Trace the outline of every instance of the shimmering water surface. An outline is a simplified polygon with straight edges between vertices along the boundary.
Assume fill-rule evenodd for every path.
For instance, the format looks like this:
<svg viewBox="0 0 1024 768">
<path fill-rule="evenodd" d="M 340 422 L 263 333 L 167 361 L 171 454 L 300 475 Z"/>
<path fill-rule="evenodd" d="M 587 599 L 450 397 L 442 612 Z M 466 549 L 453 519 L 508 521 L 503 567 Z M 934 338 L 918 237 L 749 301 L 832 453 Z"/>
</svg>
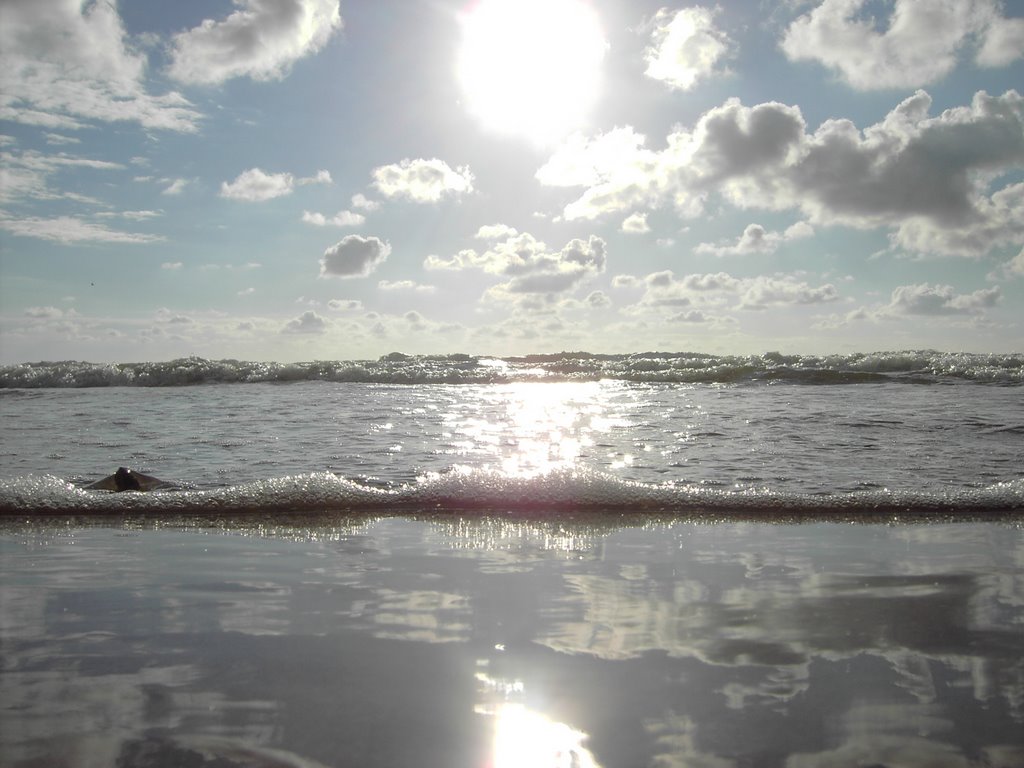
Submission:
<svg viewBox="0 0 1024 768">
<path fill-rule="evenodd" d="M 400 384 L 328 380 L 157 387 L 0 389 L 0 765 L 16 768 L 316 766 L 827 768 L 1020 768 L 1024 763 L 1024 391 L 992 364 L 982 383 L 956 373 L 954 360 L 939 379 L 924 373 L 819 381 L 821 371 L 741 383 L 606 379 Z M 147 494 L 110 494 L 82 489 L 122 464 L 169 480 L 175 489 Z"/>
<path fill-rule="evenodd" d="M 604 381 L 481 385 L 403 385 L 315 382 L 242 384 L 149 389 L 127 388 L 0 390 L 0 424 L 4 433 L 0 478 L 44 472 L 75 481 L 95 480 L 124 465 L 193 487 L 215 487 L 292 474 L 322 471 L 392 483 L 409 483 L 425 473 L 449 471 L 454 467 L 496 470 L 509 475 L 531 475 L 559 469 L 589 469 L 644 483 L 694 483 L 727 488 L 765 488 L 777 492 L 832 493 L 876 488 L 921 489 L 978 487 L 1024 477 L 1024 388 L 961 383 L 940 385 L 870 384 L 831 386 L 762 385 L 744 386 L 654 384 Z"/>
</svg>

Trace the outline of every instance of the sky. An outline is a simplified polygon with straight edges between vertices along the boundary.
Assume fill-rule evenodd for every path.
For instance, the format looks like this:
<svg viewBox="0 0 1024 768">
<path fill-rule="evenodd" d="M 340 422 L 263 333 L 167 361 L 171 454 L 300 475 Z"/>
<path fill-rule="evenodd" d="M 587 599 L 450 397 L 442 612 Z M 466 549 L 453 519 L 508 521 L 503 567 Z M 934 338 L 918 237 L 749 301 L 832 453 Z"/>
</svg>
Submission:
<svg viewBox="0 0 1024 768">
<path fill-rule="evenodd" d="M 0 362 L 168 360 L 188 356 L 278 361 L 372 359 L 388 353 L 509 355 L 556 351 L 828 354 L 900 349 L 988 352 L 1024 352 L 1024 3 L 1019 0 L 722 0 L 715 4 L 601 0 L 0 0 Z"/>
</svg>

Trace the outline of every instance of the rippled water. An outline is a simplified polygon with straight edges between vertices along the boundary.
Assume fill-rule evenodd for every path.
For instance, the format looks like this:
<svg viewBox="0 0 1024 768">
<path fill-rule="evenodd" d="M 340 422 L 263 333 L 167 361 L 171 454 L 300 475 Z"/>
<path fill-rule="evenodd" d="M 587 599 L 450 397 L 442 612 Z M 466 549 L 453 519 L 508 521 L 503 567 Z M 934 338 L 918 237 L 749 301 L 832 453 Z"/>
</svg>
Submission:
<svg viewBox="0 0 1024 768">
<path fill-rule="evenodd" d="M 3 441 L 0 478 L 42 472 L 73 480 L 99 479 L 122 464 L 187 486 L 210 487 L 321 470 L 384 483 L 408 483 L 424 473 L 446 471 L 455 466 L 491 469 L 518 475 L 568 468 L 590 469 L 645 483 L 695 483 L 728 488 L 767 488 L 777 492 L 828 493 L 874 488 L 919 489 L 979 487 L 1024 477 L 1024 402 L 1019 389 L 965 384 L 921 387 L 889 384 L 830 386 L 739 386 L 643 384 L 606 382 L 412 386 L 317 382 L 227 385 L 153 389 L 121 388 L 5 391 L 0 395 Z"/>
<path fill-rule="evenodd" d="M 16 768 L 376 766 L 811 768 L 866 766 L 1016 768 L 1024 764 L 1024 414 L 1019 387 L 951 381 L 941 384 L 674 384 L 605 380 L 412 386 L 325 381 L 144 388 L 0 390 L 0 765 Z M 169 492 L 109 494 L 81 489 L 122 464 L 176 483 Z M 844 522 L 771 523 L 796 507 Z"/>
</svg>

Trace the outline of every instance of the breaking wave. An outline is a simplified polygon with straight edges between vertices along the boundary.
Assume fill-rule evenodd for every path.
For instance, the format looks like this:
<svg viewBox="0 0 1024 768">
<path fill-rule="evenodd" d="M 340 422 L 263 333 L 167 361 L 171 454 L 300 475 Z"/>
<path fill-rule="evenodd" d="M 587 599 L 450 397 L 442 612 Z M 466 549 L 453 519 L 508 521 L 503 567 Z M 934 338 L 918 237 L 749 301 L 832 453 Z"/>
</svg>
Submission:
<svg viewBox="0 0 1024 768">
<path fill-rule="evenodd" d="M 524 512 L 534 514 L 571 512 L 701 514 L 741 514 L 771 519 L 805 515 L 821 517 L 902 514 L 963 516 L 1024 511 L 1024 478 L 981 488 L 933 492 L 874 490 L 851 493 L 821 494 L 783 494 L 766 489 L 730 490 L 690 485 L 654 485 L 628 481 L 591 471 L 557 471 L 529 477 L 510 476 L 484 470 L 455 470 L 422 477 L 414 483 L 392 487 L 376 487 L 323 472 L 273 478 L 227 487 L 200 490 L 186 489 L 140 493 L 115 493 L 87 490 L 51 475 L 31 475 L 0 481 L 0 514 L 32 516 L 50 514 L 81 515 L 113 514 L 174 515 L 211 515 L 253 512 L 274 513 L 359 511 L 384 514 L 426 512 Z"/>
<path fill-rule="evenodd" d="M 393 352 L 374 361 L 319 361 L 292 363 L 215 360 L 193 357 L 163 362 L 97 364 L 77 361 L 30 363 L 0 367 L 0 388 L 69 388 L 121 386 L 162 387 L 235 383 L 314 381 L 355 382 L 395 384 L 481 384 L 526 381 L 587 381 L 605 379 L 644 382 L 709 383 L 733 384 L 754 383 L 783 383 L 820 385 L 902 381 L 921 384 L 961 381 L 1008 385 L 1024 385 L 1024 354 L 943 353 L 934 351 L 900 351 L 817 356 L 770 353 L 748 356 L 724 356 L 694 353 L 644 353 L 613 355 L 574 352 L 501 358 L 479 357 L 462 354 L 435 356 L 410 356 Z"/>
</svg>

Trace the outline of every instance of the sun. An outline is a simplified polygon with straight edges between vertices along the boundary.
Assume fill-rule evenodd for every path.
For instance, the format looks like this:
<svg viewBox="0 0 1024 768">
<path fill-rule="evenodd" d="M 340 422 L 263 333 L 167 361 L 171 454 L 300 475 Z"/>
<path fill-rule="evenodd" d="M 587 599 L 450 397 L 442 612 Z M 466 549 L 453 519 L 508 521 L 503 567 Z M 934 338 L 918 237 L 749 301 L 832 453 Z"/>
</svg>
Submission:
<svg viewBox="0 0 1024 768">
<path fill-rule="evenodd" d="M 601 63 L 607 47 L 597 15 L 585 0 L 477 0 L 462 17 L 462 41 L 457 64 L 457 73 L 469 111 L 488 129 L 503 134 L 522 137 L 539 144 L 547 144 L 558 140 L 583 124 L 599 92 Z"/>
</svg>

